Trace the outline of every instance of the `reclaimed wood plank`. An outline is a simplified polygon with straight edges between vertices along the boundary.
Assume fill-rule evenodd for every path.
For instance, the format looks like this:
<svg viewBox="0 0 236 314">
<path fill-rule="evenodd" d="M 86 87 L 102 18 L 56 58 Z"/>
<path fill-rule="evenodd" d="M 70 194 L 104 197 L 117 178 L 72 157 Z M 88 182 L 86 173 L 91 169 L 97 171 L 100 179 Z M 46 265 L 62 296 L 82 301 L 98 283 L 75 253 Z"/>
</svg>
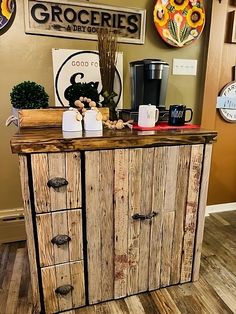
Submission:
<svg viewBox="0 0 236 314">
<path fill-rule="evenodd" d="M 183 251 L 181 269 L 181 278 L 180 282 L 183 283 L 191 280 L 192 276 L 193 259 L 194 251 L 196 225 L 197 221 L 198 202 L 200 186 L 201 174 L 202 163 L 203 155 L 203 145 L 192 145 L 191 155 L 190 166 L 188 186 L 188 192 L 186 209 L 186 213 L 184 230 Z"/>
<path fill-rule="evenodd" d="M 82 260 L 83 258 L 83 240 L 82 219 L 82 211 L 83 210 L 79 209 L 77 210 L 73 210 L 67 211 L 68 227 L 68 234 L 71 239 L 71 241 L 69 241 L 69 260 L 71 261 Z"/>
<path fill-rule="evenodd" d="M 54 288 L 54 292 L 55 290 L 55 289 L 61 287 L 65 285 L 71 285 L 72 282 L 71 281 L 70 264 L 62 264 L 60 265 L 56 265 L 55 267 L 56 281 L 56 285 Z M 57 294 L 56 295 L 56 296 L 58 300 L 58 311 L 62 311 L 73 308 L 72 307 L 72 291 L 65 295 Z M 77 287 L 72 287 L 75 289 L 77 289 Z"/>
<path fill-rule="evenodd" d="M 69 262 L 69 245 L 68 243 L 61 245 L 54 244 L 50 241 L 56 236 L 61 235 L 65 235 L 69 236 L 68 227 L 68 215 L 70 215 L 71 214 L 66 212 L 68 211 L 64 211 L 60 212 L 53 212 L 51 216 L 52 230 L 52 235 L 51 240 L 49 237 L 48 240 L 49 244 L 52 246 L 54 255 L 54 263 L 57 264 L 67 262 Z M 73 238 L 73 242 L 74 244 L 74 240 Z"/>
<path fill-rule="evenodd" d="M 212 151 L 212 145 L 208 143 L 205 147 L 204 155 L 203 159 L 202 174 L 200 191 L 200 195 L 198 208 L 197 221 L 197 228 L 196 233 L 195 248 L 193 266 L 193 271 L 192 280 L 195 281 L 199 279 L 200 263 L 201 256 L 201 252 L 203 237 L 204 230 L 205 212 L 207 200 L 208 185 L 210 172 L 211 159 Z"/>
<path fill-rule="evenodd" d="M 39 289 L 38 280 L 38 273 L 36 259 L 36 251 L 35 246 L 34 229 L 32 219 L 32 211 L 30 199 L 29 182 L 28 170 L 27 157 L 19 154 L 19 165 L 21 185 L 22 196 L 24 209 L 25 229 L 26 228 L 27 239 L 28 255 L 29 259 L 30 273 L 32 289 L 32 298 L 33 306 L 36 312 L 41 310 L 40 301 Z"/>
<path fill-rule="evenodd" d="M 128 182 L 129 160 L 129 149 L 123 149 L 121 150 L 115 150 L 114 163 L 115 172 L 114 177 L 114 297 L 116 298 L 123 297 L 127 295 L 127 285 L 128 263 L 128 243 L 127 239 L 128 225 Z"/>
<path fill-rule="evenodd" d="M 141 212 L 140 202 L 141 198 L 141 193 L 144 191 L 141 191 L 141 180 L 138 178 L 141 178 L 141 168 L 140 166 L 142 162 L 142 149 L 133 149 L 129 151 L 130 156 L 129 157 L 129 215 L 128 238 L 128 258 L 129 262 L 128 275 L 128 282 L 127 293 L 128 295 L 133 294 L 138 292 L 139 260 L 139 244 L 140 224 L 140 220 L 136 220 L 132 219 L 132 216 L 137 213 L 140 214 Z"/>
<path fill-rule="evenodd" d="M 170 285 L 171 265 L 172 253 L 173 235 L 175 219 L 175 213 L 174 211 L 172 212 L 168 212 L 164 214 L 163 218 L 162 239 L 161 260 L 161 264 L 160 283 L 161 287 L 164 287 Z"/>
<path fill-rule="evenodd" d="M 152 198 L 153 176 L 154 150 L 154 148 L 147 148 L 142 150 L 142 159 L 143 161 L 141 167 L 142 167 L 141 180 L 141 193 L 142 193 L 140 201 L 140 210 L 142 215 L 148 215 L 153 212 L 152 207 Z M 148 285 L 149 277 L 149 266 L 150 244 L 150 238 L 151 220 L 145 220 L 140 222 L 139 247 L 139 265 L 138 288 L 139 292 L 147 291 L 149 284 Z M 137 176 L 136 180 L 139 180 Z"/>
<path fill-rule="evenodd" d="M 87 235 L 87 242 L 88 264 L 88 295 L 90 304 L 99 302 L 102 298 L 102 280 L 101 267 L 102 269 L 101 260 L 101 208 L 99 202 L 99 195 L 100 191 L 99 188 L 100 166 L 99 162 L 100 160 L 100 154 L 99 150 L 94 152 L 85 152 L 86 166 L 86 180 L 85 184 L 86 188 L 86 213 Z"/>
<path fill-rule="evenodd" d="M 54 250 L 54 248 L 51 242 L 51 240 L 53 237 L 52 221 L 52 217 L 50 213 L 46 214 L 36 215 L 36 221 L 38 237 L 38 248 L 40 264 L 41 267 L 52 265 L 55 263 Z"/>
<path fill-rule="evenodd" d="M 50 210 L 50 195 L 47 183 L 49 179 L 48 160 L 48 155 L 44 153 L 42 154 L 32 154 L 31 157 L 32 174 L 33 180 L 34 197 L 35 203 L 35 209 L 36 213 L 40 213 L 49 212 Z"/>
<path fill-rule="evenodd" d="M 82 261 L 78 262 L 74 262 L 70 264 L 71 280 L 71 284 L 74 288 L 72 291 L 72 307 L 75 308 L 85 305 L 85 291 L 84 272 L 84 262 Z"/>
<path fill-rule="evenodd" d="M 58 177 L 66 179 L 65 164 L 65 153 L 50 153 L 49 152 L 48 157 L 49 179 L 52 179 Z M 67 186 L 63 186 L 59 188 L 52 188 L 54 187 L 49 188 L 50 198 L 50 206 L 51 210 L 59 210 L 68 208 L 66 206 Z"/>
<path fill-rule="evenodd" d="M 66 189 L 67 193 L 66 202 L 66 208 L 78 208 L 82 207 L 81 185 L 81 164 L 80 153 L 78 152 L 72 152 L 70 153 L 66 153 L 65 155 L 66 161 L 66 178 L 68 182 L 67 188 Z"/>
<path fill-rule="evenodd" d="M 45 309 L 46 313 L 54 313 L 58 311 L 59 309 L 58 299 L 55 293 L 55 287 L 57 287 L 56 277 L 55 266 L 48 266 L 50 267 L 42 268 L 41 270 L 42 278 L 42 282 L 44 301 Z"/>
<path fill-rule="evenodd" d="M 175 146 L 173 147 L 167 147 L 166 150 L 166 155 L 167 153 L 166 160 L 163 162 L 167 164 L 165 183 L 165 196 L 166 194 L 164 205 L 164 213 L 175 211 L 175 207 L 176 189 L 177 180 L 178 174 L 177 176 L 178 166 L 178 159 L 180 146 Z"/>
<path fill-rule="evenodd" d="M 181 264 L 182 250 L 184 230 L 184 224 L 186 204 L 187 198 L 188 188 L 189 166 L 190 160 L 191 146 L 189 145 L 179 147 L 178 162 L 178 167 L 176 188 L 175 205 L 175 221 L 173 241 L 172 251 L 171 266 L 171 281 L 170 279 L 171 284 L 176 284 L 180 282 Z"/>
<path fill-rule="evenodd" d="M 162 147 L 158 148 L 155 148 L 154 159 L 153 180 L 152 203 L 152 210 L 159 214 L 155 217 L 154 217 L 151 223 L 150 242 L 149 272 L 149 290 L 153 290 L 160 287 L 161 256 L 162 238 L 163 210 L 165 202 L 165 184 L 167 169 L 167 162 L 166 164 L 167 156 L 167 151 L 166 147 Z"/>
<path fill-rule="evenodd" d="M 100 216 L 101 240 L 101 285 L 102 283 L 101 299 L 105 301 L 105 300 L 112 299 L 114 294 L 114 240 L 113 242 L 114 234 L 114 230 L 113 223 L 114 219 L 113 208 L 113 201 L 114 179 L 114 154 L 112 150 L 100 152 L 100 158 L 99 162 L 100 166 L 99 183 L 99 203 L 101 218 Z"/>
</svg>

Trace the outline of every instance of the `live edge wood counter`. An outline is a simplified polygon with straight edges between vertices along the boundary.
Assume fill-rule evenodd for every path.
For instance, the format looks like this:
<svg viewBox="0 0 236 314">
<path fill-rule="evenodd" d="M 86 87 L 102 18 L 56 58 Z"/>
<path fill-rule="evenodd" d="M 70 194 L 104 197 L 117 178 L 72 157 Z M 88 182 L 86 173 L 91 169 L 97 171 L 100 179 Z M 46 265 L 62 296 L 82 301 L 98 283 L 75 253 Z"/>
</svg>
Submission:
<svg viewBox="0 0 236 314">
<path fill-rule="evenodd" d="M 127 130 L 116 131 L 104 130 L 102 134 L 97 133 L 79 134 L 63 134 L 60 129 L 22 129 L 11 140 L 12 151 L 19 154 L 22 191 L 24 206 L 34 305 L 35 313 L 55 313 L 103 301 L 122 297 L 175 284 L 198 280 L 201 250 L 212 144 L 217 133 L 202 130 L 146 131 L 142 132 Z"/>
</svg>

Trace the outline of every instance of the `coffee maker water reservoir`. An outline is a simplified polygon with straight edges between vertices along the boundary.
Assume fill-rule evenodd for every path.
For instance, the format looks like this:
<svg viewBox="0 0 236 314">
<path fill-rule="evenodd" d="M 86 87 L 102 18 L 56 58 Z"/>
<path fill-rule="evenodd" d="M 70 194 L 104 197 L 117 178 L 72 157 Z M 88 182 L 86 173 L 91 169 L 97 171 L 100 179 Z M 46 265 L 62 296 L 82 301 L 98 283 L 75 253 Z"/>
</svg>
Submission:
<svg viewBox="0 0 236 314">
<path fill-rule="evenodd" d="M 168 63 L 159 59 L 143 59 L 145 60 L 135 61 L 130 63 L 131 77 L 131 111 L 138 111 L 139 105 L 145 105 L 150 104 L 155 105 L 161 111 L 165 111 L 165 105 L 167 86 L 169 67 Z"/>
</svg>

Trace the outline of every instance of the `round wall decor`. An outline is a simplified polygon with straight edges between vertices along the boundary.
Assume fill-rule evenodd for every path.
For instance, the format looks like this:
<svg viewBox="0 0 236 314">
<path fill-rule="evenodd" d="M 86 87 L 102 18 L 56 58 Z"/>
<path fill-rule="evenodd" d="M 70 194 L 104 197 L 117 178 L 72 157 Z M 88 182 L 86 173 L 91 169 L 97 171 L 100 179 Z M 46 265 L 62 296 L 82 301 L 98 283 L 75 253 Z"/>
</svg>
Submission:
<svg viewBox="0 0 236 314">
<path fill-rule="evenodd" d="M 221 96 L 229 97 L 232 98 L 236 98 L 236 81 L 233 81 L 229 83 L 221 90 L 220 95 Z M 219 111 L 223 119 L 227 121 L 227 122 L 236 123 L 236 109 L 230 109 L 220 108 Z"/>
<path fill-rule="evenodd" d="M 202 32 L 204 27 L 205 21 L 205 12 L 203 4 L 203 0 L 157 0 L 154 10 L 153 14 L 154 20 L 155 25 L 158 32 L 164 41 L 168 44 L 175 47 L 183 47 L 189 44 L 198 39 Z"/>
<path fill-rule="evenodd" d="M 0 0 L 0 29 L 1 33 L 5 31 L 9 26 L 15 14 L 16 6 L 15 0 Z"/>
</svg>

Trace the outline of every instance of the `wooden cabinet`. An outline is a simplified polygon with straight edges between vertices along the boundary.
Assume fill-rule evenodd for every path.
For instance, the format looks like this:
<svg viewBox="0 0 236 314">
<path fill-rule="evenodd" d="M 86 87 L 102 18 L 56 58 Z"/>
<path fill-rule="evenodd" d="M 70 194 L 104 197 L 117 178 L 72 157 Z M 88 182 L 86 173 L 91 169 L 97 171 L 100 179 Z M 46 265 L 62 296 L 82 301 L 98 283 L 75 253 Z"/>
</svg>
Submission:
<svg viewBox="0 0 236 314">
<path fill-rule="evenodd" d="M 30 137 L 28 133 L 20 140 L 16 137 L 12 144 L 20 155 L 20 171 L 23 196 L 34 306 L 36 314 L 43 310 L 47 313 L 54 313 L 104 301 L 118 298 L 175 284 L 198 280 L 208 180 L 210 166 L 212 141 L 216 134 L 202 131 L 184 134 L 172 133 L 154 133 L 157 135 L 143 137 L 136 133 L 123 132 L 121 137 L 118 132 L 109 139 L 105 136 L 91 139 L 65 140 L 59 133 L 54 141 L 51 133 L 45 139 L 44 134 Z"/>
</svg>

